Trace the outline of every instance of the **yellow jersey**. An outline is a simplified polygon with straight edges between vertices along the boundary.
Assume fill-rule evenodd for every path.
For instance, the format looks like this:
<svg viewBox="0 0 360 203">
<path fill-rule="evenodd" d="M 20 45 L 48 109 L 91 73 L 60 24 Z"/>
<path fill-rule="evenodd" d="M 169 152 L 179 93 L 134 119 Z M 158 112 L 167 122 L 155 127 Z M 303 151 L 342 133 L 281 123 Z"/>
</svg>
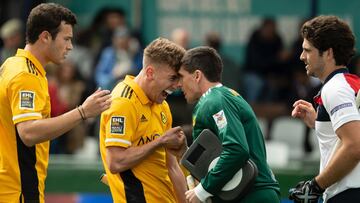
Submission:
<svg viewBox="0 0 360 203">
<path fill-rule="evenodd" d="M 47 172 L 49 152 L 49 142 L 44 142 L 31 147 L 27 147 L 20 138 L 16 128 L 16 124 L 24 121 L 47 118 L 50 117 L 50 100 L 48 92 L 48 85 L 44 69 L 40 63 L 30 52 L 18 48 L 16 56 L 8 58 L 2 66 L 0 74 L 0 202 L 44 202 L 44 183 Z"/>
<path fill-rule="evenodd" d="M 173 186 L 169 176 L 166 164 L 166 153 L 163 147 L 157 149 L 156 151 L 135 167 L 118 174 L 112 174 L 109 170 L 106 163 L 106 147 L 115 146 L 127 148 L 134 146 L 140 146 L 148 143 L 163 135 L 165 131 L 171 128 L 172 122 L 172 118 L 169 106 L 165 101 L 161 104 L 152 103 L 148 98 L 143 91 L 134 81 L 132 76 L 126 76 L 125 80 L 117 85 L 112 92 L 112 103 L 111 108 L 101 114 L 100 133 L 100 150 L 106 173 L 107 173 L 110 188 L 114 202 L 121 203 L 130 203 L 134 202 L 139 203 L 158 203 L 156 202 L 169 203 L 176 202 L 176 198 L 173 192 Z"/>
</svg>

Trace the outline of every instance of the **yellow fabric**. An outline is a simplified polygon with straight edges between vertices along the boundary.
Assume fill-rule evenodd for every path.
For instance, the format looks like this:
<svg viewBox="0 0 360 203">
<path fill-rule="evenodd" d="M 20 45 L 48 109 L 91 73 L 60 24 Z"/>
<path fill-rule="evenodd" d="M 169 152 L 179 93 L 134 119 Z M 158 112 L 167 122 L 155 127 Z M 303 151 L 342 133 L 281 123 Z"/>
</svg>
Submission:
<svg viewBox="0 0 360 203">
<path fill-rule="evenodd" d="M 100 132 L 100 150 L 105 169 L 108 176 L 109 183 L 114 202 L 127 202 L 124 187 L 125 182 L 119 174 L 112 174 L 109 170 L 106 163 L 106 147 L 113 146 L 122 147 L 126 148 L 140 146 L 152 141 L 163 134 L 167 129 L 171 128 L 172 123 L 172 119 L 169 107 L 165 101 L 161 104 L 152 103 L 146 96 L 142 89 L 134 82 L 132 76 L 127 76 L 124 81 L 118 84 L 114 89 L 112 93 L 112 103 L 111 108 L 103 113 L 101 117 Z M 173 193 L 173 187 L 168 174 L 168 170 L 166 166 L 166 153 L 164 148 L 160 148 L 131 170 L 134 175 L 141 183 L 144 192 L 138 196 L 144 195 L 147 203 L 160 202 L 164 203 L 177 201 Z"/>
<path fill-rule="evenodd" d="M 31 195 L 31 198 L 38 198 L 40 202 L 44 202 L 44 184 L 48 164 L 49 148 L 49 142 L 42 143 L 30 148 L 26 147 L 19 138 L 15 125 L 20 122 L 50 117 L 50 100 L 48 92 L 48 86 L 44 69 L 35 57 L 25 50 L 19 49 L 16 55 L 6 60 L 2 66 L 2 70 L 0 74 L 0 202 L 19 202 L 21 193 L 27 200 Z M 34 163 L 30 163 L 33 159 Z"/>
</svg>

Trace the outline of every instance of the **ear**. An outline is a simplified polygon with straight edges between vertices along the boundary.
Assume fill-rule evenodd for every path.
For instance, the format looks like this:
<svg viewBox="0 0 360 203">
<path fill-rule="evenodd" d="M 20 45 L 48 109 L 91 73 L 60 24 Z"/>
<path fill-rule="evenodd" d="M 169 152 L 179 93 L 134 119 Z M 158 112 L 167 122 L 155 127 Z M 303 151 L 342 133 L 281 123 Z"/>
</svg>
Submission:
<svg viewBox="0 0 360 203">
<path fill-rule="evenodd" d="M 145 67 L 145 71 L 146 77 L 147 78 L 151 80 L 155 79 L 154 78 L 154 67 L 150 65 L 149 65 Z"/>
<path fill-rule="evenodd" d="M 199 70 L 195 70 L 194 75 L 196 81 L 199 82 L 202 78 L 203 77 L 203 73 Z"/>
<path fill-rule="evenodd" d="M 44 31 L 40 33 L 39 38 L 40 41 L 46 44 L 50 42 L 51 40 L 52 42 L 52 37 L 50 33 L 48 31 Z"/>
<path fill-rule="evenodd" d="M 334 55 L 333 50 L 332 48 L 328 48 L 330 49 L 326 50 L 326 55 L 328 59 L 334 59 Z"/>
</svg>

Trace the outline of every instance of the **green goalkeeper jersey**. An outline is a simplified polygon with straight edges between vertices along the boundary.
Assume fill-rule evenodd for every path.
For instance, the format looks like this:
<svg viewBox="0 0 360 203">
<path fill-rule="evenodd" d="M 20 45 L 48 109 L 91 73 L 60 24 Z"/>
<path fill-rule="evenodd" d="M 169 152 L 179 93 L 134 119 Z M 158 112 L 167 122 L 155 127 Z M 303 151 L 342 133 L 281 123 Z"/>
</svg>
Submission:
<svg viewBox="0 0 360 203">
<path fill-rule="evenodd" d="M 193 139 L 197 138 L 200 133 L 203 129 L 209 129 L 216 134 L 222 143 L 223 150 L 217 163 L 213 169 L 209 171 L 207 175 L 201 180 L 201 184 L 206 191 L 216 196 L 222 188 L 246 162 L 249 158 L 255 163 L 258 169 L 258 175 L 256 179 L 252 191 L 267 188 L 275 189 L 279 194 L 279 185 L 274 176 L 266 161 L 266 151 L 263 136 L 255 115 L 249 104 L 235 91 L 220 84 L 211 88 L 205 93 L 201 97 L 195 107 L 193 113 Z"/>
</svg>

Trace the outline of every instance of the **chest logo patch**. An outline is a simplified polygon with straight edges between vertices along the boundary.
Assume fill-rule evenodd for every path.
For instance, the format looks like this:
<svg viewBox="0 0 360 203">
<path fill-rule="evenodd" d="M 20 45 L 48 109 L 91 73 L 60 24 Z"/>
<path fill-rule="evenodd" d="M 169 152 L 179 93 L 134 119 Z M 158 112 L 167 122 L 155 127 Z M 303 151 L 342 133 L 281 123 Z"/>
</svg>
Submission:
<svg viewBox="0 0 360 203">
<path fill-rule="evenodd" d="M 25 109 L 34 110 L 35 106 L 35 93 L 32 91 L 20 91 L 20 109 Z"/>
<path fill-rule="evenodd" d="M 125 131 L 125 117 L 121 116 L 113 116 L 111 117 L 110 132 L 112 134 L 116 134 L 123 135 Z"/>
<path fill-rule="evenodd" d="M 226 127 L 227 123 L 227 119 L 226 118 L 223 110 L 222 110 L 217 113 L 213 115 L 213 119 L 214 119 L 217 126 L 219 130 L 224 129 L 222 128 Z"/>
<path fill-rule="evenodd" d="M 148 121 L 146 117 L 143 115 L 142 114 L 140 121 L 143 122 L 147 122 Z"/>
<path fill-rule="evenodd" d="M 160 114 L 162 122 L 164 123 L 162 124 L 166 124 L 167 120 L 167 118 L 164 112 L 161 112 Z"/>
</svg>

